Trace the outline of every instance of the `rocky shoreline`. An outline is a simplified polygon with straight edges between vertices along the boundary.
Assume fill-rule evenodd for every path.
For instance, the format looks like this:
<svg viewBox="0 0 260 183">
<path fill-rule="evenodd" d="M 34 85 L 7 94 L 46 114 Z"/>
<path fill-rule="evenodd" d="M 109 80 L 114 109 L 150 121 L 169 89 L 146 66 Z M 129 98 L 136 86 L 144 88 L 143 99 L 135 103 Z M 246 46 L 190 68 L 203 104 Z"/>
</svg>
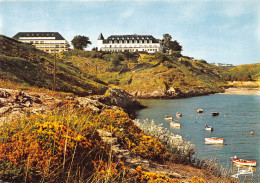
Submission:
<svg viewBox="0 0 260 183">
<path fill-rule="evenodd" d="M 134 111 L 140 109 L 144 107 L 132 96 L 127 93 L 123 90 L 111 88 L 108 90 L 108 94 L 100 96 L 86 97 L 72 97 L 68 96 L 64 98 L 58 96 L 45 93 L 26 91 L 17 90 L 0 88 L 0 125 L 5 122 L 15 119 L 36 114 L 46 114 L 55 110 L 61 110 L 63 106 L 68 105 L 77 108 L 84 107 L 88 107 L 98 112 L 102 112 L 103 109 L 107 109 L 122 110 L 129 113 L 134 118 Z"/>
<path fill-rule="evenodd" d="M 218 93 L 222 93 L 226 90 L 223 88 L 212 88 L 198 87 L 196 88 L 187 88 L 183 89 L 175 88 L 171 88 L 167 90 L 161 89 L 162 90 L 148 91 L 129 91 L 129 93 L 138 99 L 173 99 L 186 98 L 200 96 L 208 95 Z"/>
</svg>

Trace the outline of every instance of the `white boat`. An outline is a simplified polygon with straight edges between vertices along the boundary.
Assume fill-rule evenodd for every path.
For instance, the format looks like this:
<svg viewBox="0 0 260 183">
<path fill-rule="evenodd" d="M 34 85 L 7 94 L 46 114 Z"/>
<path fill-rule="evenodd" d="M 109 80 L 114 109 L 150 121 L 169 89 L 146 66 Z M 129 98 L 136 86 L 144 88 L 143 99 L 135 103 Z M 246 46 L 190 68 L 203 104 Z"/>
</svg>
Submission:
<svg viewBox="0 0 260 183">
<path fill-rule="evenodd" d="M 167 116 L 165 116 L 164 119 L 167 120 L 173 120 L 173 117 Z"/>
<path fill-rule="evenodd" d="M 180 128 L 180 123 L 175 122 L 171 122 L 170 125 L 172 127 L 176 127 Z"/>
<path fill-rule="evenodd" d="M 244 159 L 240 159 L 235 156 L 232 158 L 232 162 L 240 165 L 249 166 L 256 166 L 257 162 L 257 161 L 246 160 Z"/>
<path fill-rule="evenodd" d="M 213 131 L 213 127 L 211 126 L 205 126 L 203 129 L 206 131 Z"/>
<path fill-rule="evenodd" d="M 223 144 L 224 143 L 224 139 L 223 138 L 213 137 L 205 137 L 205 143 L 214 144 Z"/>
<path fill-rule="evenodd" d="M 203 113 L 203 109 L 199 108 L 198 110 L 197 108 L 197 113 Z"/>
</svg>

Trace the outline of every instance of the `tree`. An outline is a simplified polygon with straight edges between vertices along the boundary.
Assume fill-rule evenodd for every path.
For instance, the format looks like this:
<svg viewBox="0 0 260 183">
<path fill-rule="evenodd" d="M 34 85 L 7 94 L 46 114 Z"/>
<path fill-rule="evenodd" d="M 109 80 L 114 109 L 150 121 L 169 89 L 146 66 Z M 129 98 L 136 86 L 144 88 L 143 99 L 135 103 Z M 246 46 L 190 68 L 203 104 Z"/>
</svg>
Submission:
<svg viewBox="0 0 260 183">
<path fill-rule="evenodd" d="M 171 41 L 170 43 L 170 47 L 169 48 L 173 51 L 182 51 L 182 47 L 179 43 L 179 41 L 178 43 L 175 39 L 175 41 Z"/>
<path fill-rule="evenodd" d="M 171 43 L 171 39 L 172 39 L 171 35 L 170 35 L 166 33 L 166 34 L 163 35 L 163 43 L 166 48 L 169 48 Z"/>
<path fill-rule="evenodd" d="M 73 40 L 71 42 L 75 50 L 76 49 L 83 50 L 85 48 L 90 44 L 93 44 L 89 41 L 89 37 L 77 35 L 78 36 L 74 36 Z"/>
<path fill-rule="evenodd" d="M 172 39 L 171 35 L 170 35 L 166 33 L 166 34 L 163 35 L 163 43 L 164 47 L 163 52 L 169 51 L 167 52 L 171 53 L 173 51 L 182 51 L 182 47 L 176 40 L 172 41 Z"/>
</svg>

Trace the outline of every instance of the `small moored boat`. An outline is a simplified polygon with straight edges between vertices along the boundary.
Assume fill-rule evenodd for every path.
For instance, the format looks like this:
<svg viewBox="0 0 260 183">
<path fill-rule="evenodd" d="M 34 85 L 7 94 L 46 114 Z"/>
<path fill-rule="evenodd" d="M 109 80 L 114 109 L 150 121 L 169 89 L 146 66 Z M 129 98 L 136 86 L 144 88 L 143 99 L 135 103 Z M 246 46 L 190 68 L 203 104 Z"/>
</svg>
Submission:
<svg viewBox="0 0 260 183">
<path fill-rule="evenodd" d="M 203 113 L 203 109 L 199 108 L 198 110 L 197 108 L 197 113 Z"/>
<path fill-rule="evenodd" d="M 171 117 L 166 115 L 164 118 L 166 120 L 173 120 L 173 117 Z"/>
<path fill-rule="evenodd" d="M 212 116 L 218 116 L 219 114 L 219 112 L 212 112 Z"/>
<path fill-rule="evenodd" d="M 216 144 L 223 144 L 224 143 L 224 139 L 223 138 L 213 137 L 205 137 L 205 143 Z"/>
<path fill-rule="evenodd" d="M 172 127 L 176 127 L 180 128 L 180 123 L 175 122 L 171 122 L 170 125 Z"/>
<path fill-rule="evenodd" d="M 206 131 L 213 131 L 213 127 L 211 126 L 205 126 L 203 129 Z"/>
<path fill-rule="evenodd" d="M 233 157 L 232 158 L 232 162 L 240 165 L 249 166 L 256 166 L 257 162 L 258 161 L 253 161 L 242 159 L 240 159 L 235 156 Z"/>
<path fill-rule="evenodd" d="M 182 117 L 182 113 L 177 112 L 176 115 L 176 117 L 180 117 L 178 118 Z"/>
</svg>

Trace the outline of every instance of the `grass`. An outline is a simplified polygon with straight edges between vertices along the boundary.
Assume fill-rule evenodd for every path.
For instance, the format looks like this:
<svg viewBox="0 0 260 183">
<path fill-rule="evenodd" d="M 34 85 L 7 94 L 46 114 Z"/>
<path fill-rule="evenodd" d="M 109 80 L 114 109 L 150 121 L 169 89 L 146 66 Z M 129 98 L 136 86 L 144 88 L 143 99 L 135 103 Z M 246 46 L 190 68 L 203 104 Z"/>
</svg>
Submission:
<svg viewBox="0 0 260 183">
<path fill-rule="evenodd" d="M 124 167 L 124 163 L 117 159 L 114 153 L 110 152 L 110 147 L 102 141 L 97 132 L 97 129 L 102 129 L 111 132 L 113 137 L 117 137 L 119 143 L 123 148 L 127 149 L 134 155 L 160 162 L 166 160 L 168 156 L 166 152 L 166 148 L 155 138 L 147 136 L 134 124 L 127 114 L 121 111 L 105 110 L 101 115 L 87 108 L 76 110 L 69 108 L 61 113 L 56 111 L 46 116 L 44 115 L 32 116 L 4 124 L 0 128 L 0 176 L 3 181 L 16 181 L 21 182 L 25 181 L 32 182 L 72 182 L 82 180 L 90 180 L 97 178 L 104 181 L 109 180 L 119 180 L 138 176 L 138 175 L 126 173 L 130 171 Z"/>
<path fill-rule="evenodd" d="M 53 70 L 54 55 L 46 53 L 42 51 L 38 50 L 32 46 L 27 44 L 18 42 L 12 39 L 8 38 L 4 36 L 0 36 L 1 41 L 0 45 L 2 50 L 0 60 L 0 70 L 2 71 L 0 74 L 2 81 L 16 83 L 21 86 L 22 85 L 26 87 L 34 87 L 41 88 L 52 89 L 53 85 Z M 78 95 L 83 96 L 89 95 L 89 91 L 92 91 L 92 94 L 103 94 L 107 88 L 107 84 L 98 79 L 94 76 L 90 75 L 83 71 L 79 68 L 75 66 L 67 64 L 62 60 L 58 56 L 56 62 L 56 90 L 71 93 Z"/>
</svg>

